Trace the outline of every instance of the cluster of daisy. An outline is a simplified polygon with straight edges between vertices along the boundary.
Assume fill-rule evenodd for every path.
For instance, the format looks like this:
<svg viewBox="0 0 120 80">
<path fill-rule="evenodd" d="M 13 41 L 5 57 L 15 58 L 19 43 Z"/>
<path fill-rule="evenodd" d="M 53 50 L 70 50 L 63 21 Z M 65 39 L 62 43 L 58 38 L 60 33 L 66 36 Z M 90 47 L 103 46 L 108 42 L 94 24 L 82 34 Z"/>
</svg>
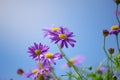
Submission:
<svg viewBox="0 0 120 80">
<path fill-rule="evenodd" d="M 28 52 L 32 58 L 33 59 L 38 62 L 37 67 L 34 69 L 30 71 L 32 72 L 27 72 L 27 73 L 22 70 L 23 69 L 18 69 L 17 73 L 20 75 L 22 75 L 29 78 L 29 77 L 34 76 L 34 80 L 48 80 L 52 78 L 56 80 L 60 79 L 56 76 L 56 75 L 54 71 L 54 69 L 52 65 L 50 64 L 56 65 L 56 62 L 55 61 L 63 58 L 64 56 L 65 58 L 65 55 L 62 50 L 62 49 L 65 45 L 66 48 L 68 48 L 68 44 L 72 46 L 73 47 L 74 47 L 74 43 L 77 42 L 73 39 L 71 38 L 74 37 L 73 32 L 69 32 L 69 30 L 68 29 L 61 26 L 59 27 L 54 27 L 47 29 L 43 29 L 43 30 L 45 34 L 44 36 L 46 37 L 47 35 L 51 40 L 51 41 L 58 45 L 58 46 L 60 50 L 60 52 L 54 53 L 53 55 L 53 53 L 49 51 L 49 47 L 46 45 L 41 44 L 43 43 L 36 44 L 38 43 L 33 43 L 35 44 L 29 47 L 28 48 Z M 77 65 L 81 62 L 84 61 L 85 58 L 81 56 L 78 56 L 78 57 L 70 59 L 71 60 L 67 59 L 67 64 L 66 62 L 63 66 L 63 68 L 67 67 L 71 67 Z"/>
<path fill-rule="evenodd" d="M 120 53 L 119 40 L 120 26 L 120 21 L 118 15 L 119 15 L 118 12 L 118 7 L 120 3 L 120 0 L 114 0 L 116 4 L 116 18 L 119 24 L 117 25 L 113 25 L 110 30 L 105 29 L 104 31 L 103 29 L 104 42 L 103 49 L 105 54 L 107 58 L 106 68 L 107 68 L 106 72 L 103 77 L 103 80 L 105 79 L 106 80 L 120 80 L 120 74 L 119 76 L 120 72 L 119 70 L 120 66 Z M 110 35 L 115 35 L 116 39 L 115 37 L 116 41 L 117 49 L 113 48 L 113 47 L 108 49 L 107 51 L 106 46 L 106 38 L 107 40 L 108 36 L 112 36 Z M 116 49 L 116 53 L 115 55 L 115 51 Z"/>
<path fill-rule="evenodd" d="M 59 48 L 59 52 L 55 53 L 53 53 L 50 51 L 48 46 L 41 43 L 37 43 L 35 42 L 33 46 L 28 47 L 28 52 L 30 56 L 33 59 L 37 62 L 37 67 L 29 72 L 25 72 L 21 69 L 18 69 L 17 72 L 20 75 L 24 76 L 28 78 L 32 76 L 34 80 L 61 80 L 62 78 L 57 76 L 54 70 L 53 64 L 54 65 L 56 65 L 56 60 L 59 60 L 63 58 L 67 61 L 63 67 L 63 68 L 67 67 L 72 68 L 74 72 L 69 72 L 62 76 L 67 76 L 68 78 L 68 80 L 74 80 L 72 79 L 81 80 L 120 80 L 120 53 L 119 40 L 120 26 L 120 21 L 118 15 L 118 5 L 120 4 L 120 0 L 114 0 L 117 6 L 116 9 L 116 18 L 119 24 L 119 25 L 116 25 L 112 26 L 110 30 L 104 29 L 106 30 L 103 30 L 104 41 L 103 48 L 105 54 L 107 58 L 105 61 L 101 62 L 99 66 L 94 70 L 93 71 L 92 66 L 87 67 L 87 69 L 82 67 L 83 68 L 79 68 L 75 65 L 77 65 L 85 60 L 86 59 L 82 56 L 79 56 L 75 58 L 72 59 L 68 59 L 64 52 L 63 52 L 62 48 L 68 48 L 69 46 L 74 47 L 76 42 L 73 38 L 75 35 L 66 28 L 62 26 L 57 27 L 55 26 L 51 27 L 53 28 L 43 29 L 44 33 L 44 37 L 48 37 L 53 43 L 57 44 L 58 48 Z M 115 35 L 116 37 L 116 39 L 117 49 L 113 48 L 106 49 L 106 40 L 109 35 Z M 118 53 L 114 54 L 115 50 L 117 50 L 116 52 Z M 106 60 L 106 64 L 105 62 Z M 76 74 L 73 74 L 74 73 Z"/>
<path fill-rule="evenodd" d="M 28 53 L 30 53 L 30 56 L 38 62 L 36 69 L 32 70 L 31 72 L 27 73 L 22 72 L 22 75 L 27 77 L 31 77 L 33 75 L 34 76 L 34 80 L 50 80 L 48 79 L 52 77 L 52 73 L 53 67 L 51 65 L 51 63 L 56 64 L 55 60 L 57 60 L 62 59 L 62 55 L 59 53 L 54 53 L 54 54 L 50 52 L 49 51 L 49 47 L 40 43 L 39 44 L 35 43 L 34 44 L 34 45 L 30 47 L 28 47 Z M 19 69 L 18 73 L 20 71 Z"/>
<path fill-rule="evenodd" d="M 120 50 L 118 38 L 120 31 L 120 25 L 116 25 L 112 26 L 110 30 L 105 29 L 104 31 L 103 29 L 104 43 L 103 48 L 105 55 L 106 53 L 107 61 L 106 66 L 107 70 L 105 74 L 107 75 L 103 77 L 107 77 L 104 79 L 106 79 L 110 80 L 108 79 L 113 80 L 119 80 L 120 78 L 120 74 L 118 77 L 118 75 L 120 72 L 116 73 L 116 71 L 120 66 Z M 117 49 L 113 48 L 113 47 L 108 49 L 107 51 L 106 46 L 106 40 L 108 36 L 112 36 L 110 35 L 115 35 L 116 37 L 116 39 Z M 117 53 L 115 55 L 115 49 Z"/>
</svg>

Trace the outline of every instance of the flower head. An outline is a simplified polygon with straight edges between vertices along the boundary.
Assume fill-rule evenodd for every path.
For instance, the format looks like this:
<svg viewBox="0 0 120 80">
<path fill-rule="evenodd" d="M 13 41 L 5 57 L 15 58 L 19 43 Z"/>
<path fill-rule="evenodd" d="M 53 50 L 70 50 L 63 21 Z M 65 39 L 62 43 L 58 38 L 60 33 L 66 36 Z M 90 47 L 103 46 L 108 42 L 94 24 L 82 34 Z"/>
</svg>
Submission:
<svg viewBox="0 0 120 80">
<path fill-rule="evenodd" d="M 32 55 L 32 57 L 37 59 L 41 57 L 41 55 L 42 55 L 46 52 L 48 51 L 49 47 L 40 43 L 41 44 L 34 43 L 34 46 L 29 47 L 28 50 L 28 54 L 29 52 L 31 57 Z"/>
<path fill-rule="evenodd" d="M 51 63 L 56 64 L 55 61 L 56 60 L 58 60 L 62 58 L 62 54 L 58 53 L 52 54 L 54 53 L 46 53 L 44 56 L 45 61 L 45 65 L 47 63 L 53 62 Z"/>
<path fill-rule="evenodd" d="M 109 30 L 110 35 L 113 34 L 118 34 L 120 31 L 120 26 L 116 25 L 114 25 L 113 27 L 112 25 L 110 32 Z"/>
<path fill-rule="evenodd" d="M 108 69 L 105 67 L 100 67 L 97 71 L 98 73 L 102 73 Z"/>
<path fill-rule="evenodd" d="M 68 49 L 68 43 L 73 47 L 74 47 L 74 43 L 77 41 L 71 38 L 74 37 L 73 32 L 69 32 L 67 28 L 61 27 L 55 27 L 57 28 L 53 28 L 53 30 L 43 30 L 46 31 L 47 34 L 45 35 L 49 35 L 52 42 L 56 43 L 54 44 L 59 43 L 61 48 L 63 48 L 65 45 Z"/>
<path fill-rule="evenodd" d="M 25 72 L 23 76 L 28 77 L 32 76 L 33 75 L 34 76 L 34 80 L 49 80 L 49 79 L 51 75 L 51 73 L 50 66 L 46 65 L 43 64 L 43 67 L 40 67 L 38 64 L 37 68 L 32 70 L 31 72 L 26 73 Z"/>
<path fill-rule="evenodd" d="M 83 62 L 84 60 L 85 62 L 85 57 L 81 56 L 79 56 L 74 58 L 73 58 L 69 60 L 70 61 L 66 63 L 62 66 L 63 68 L 70 67 L 73 65 L 76 66 Z"/>
<path fill-rule="evenodd" d="M 114 48 L 109 48 L 108 50 L 110 54 L 113 54 L 114 52 Z"/>
<path fill-rule="evenodd" d="M 109 31 L 107 30 L 103 30 L 103 36 L 106 37 L 109 35 Z"/>
<path fill-rule="evenodd" d="M 17 72 L 18 75 L 22 75 L 24 72 L 22 69 L 18 69 Z"/>
</svg>

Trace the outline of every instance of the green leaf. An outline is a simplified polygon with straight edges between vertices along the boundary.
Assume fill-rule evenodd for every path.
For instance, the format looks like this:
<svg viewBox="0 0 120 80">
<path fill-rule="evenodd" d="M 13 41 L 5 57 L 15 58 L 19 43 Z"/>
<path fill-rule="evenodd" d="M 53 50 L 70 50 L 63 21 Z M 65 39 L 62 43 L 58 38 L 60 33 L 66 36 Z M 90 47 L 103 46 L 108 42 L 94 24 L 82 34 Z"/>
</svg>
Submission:
<svg viewBox="0 0 120 80">
<path fill-rule="evenodd" d="M 66 76 L 77 79 L 76 75 L 75 75 L 71 73 L 67 73 L 64 75 L 61 76 Z"/>
</svg>

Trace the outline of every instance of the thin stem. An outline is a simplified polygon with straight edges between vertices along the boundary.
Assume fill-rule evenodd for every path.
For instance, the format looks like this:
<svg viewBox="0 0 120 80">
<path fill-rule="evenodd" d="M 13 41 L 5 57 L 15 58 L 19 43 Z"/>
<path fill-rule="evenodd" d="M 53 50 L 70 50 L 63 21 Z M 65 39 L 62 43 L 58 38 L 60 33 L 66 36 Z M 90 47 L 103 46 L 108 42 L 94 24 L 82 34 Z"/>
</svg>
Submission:
<svg viewBox="0 0 120 80">
<path fill-rule="evenodd" d="M 109 64 L 109 60 L 108 58 L 107 65 L 108 68 L 107 75 L 108 73 L 107 80 L 109 80 L 110 76 L 110 69 Z"/>
<path fill-rule="evenodd" d="M 82 80 L 82 76 L 80 75 L 79 71 L 69 60 L 64 53 L 59 45 L 57 45 L 62 55 L 68 63 L 71 63 L 71 65 L 74 70 L 78 75 L 81 79 Z"/>
<path fill-rule="evenodd" d="M 113 58 L 111 53 L 110 57 L 111 55 L 111 66 L 110 64 L 111 68 L 110 66 L 111 70 L 111 72 L 110 70 L 111 74 L 113 73 L 112 66 L 112 58 Z M 111 78 L 112 80 L 112 75 Z"/>
<path fill-rule="evenodd" d="M 72 75 L 71 68 L 69 68 L 69 71 L 70 75 L 68 79 L 68 80 L 72 80 L 71 73 Z"/>
<path fill-rule="evenodd" d="M 108 71 L 107 70 L 108 75 L 107 79 L 108 77 L 108 80 L 109 80 L 110 77 L 112 80 L 112 76 L 110 76 L 110 74 L 112 71 L 112 63 L 116 63 L 113 61 L 112 60 L 112 53 L 111 56 L 109 56 L 106 50 L 106 37 L 104 37 L 104 43 L 103 48 L 106 55 L 107 57 L 107 61 L 108 59 L 107 63 Z M 110 67 L 109 65 L 109 59 L 111 63 Z"/>
<path fill-rule="evenodd" d="M 103 49 L 109 61 L 110 59 L 112 62 L 113 63 L 115 64 L 116 63 L 112 60 L 111 59 L 108 54 L 106 50 L 106 37 L 104 37 L 104 42 Z"/>
<path fill-rule="evenodd" d="M 38 64 L 40 65 L 41 64 L 40 61 L 40 56 L 38 56 Z"/>
<path fill-rule="evenodd" d="M 50 63 L 49 62 L 50 68 L 56 80 L 58 79 L 58 78 L 52 67 Z"/>
<path fill-rule="evenodd" d="M 107 57 L 108 59 L 109 57 L 109 56 L 107 52 L 105 46 L 106 48 L 106 37 L 104 37 L 104 43 L 103 48 L 105 53 Z"/>
<path fill-rule="evenodd" d="M 119 42 L 118 39 L 118 34 L 116 34 L 116 37 L 117 47 L 120 54 Z"/>
<path fill-rule="evenodd" d="M 120 21 L 118 15 L 118 5 L 117 3 L 116 10 L 116 18 L 119 24 L 120 24 Z"/>
<path fill-rule="evenodd" d="M 43 68 L 43 65 L 40 61 L 40 56 L 38 56 L 38 64 L 40 68 Z"/>
</svg>

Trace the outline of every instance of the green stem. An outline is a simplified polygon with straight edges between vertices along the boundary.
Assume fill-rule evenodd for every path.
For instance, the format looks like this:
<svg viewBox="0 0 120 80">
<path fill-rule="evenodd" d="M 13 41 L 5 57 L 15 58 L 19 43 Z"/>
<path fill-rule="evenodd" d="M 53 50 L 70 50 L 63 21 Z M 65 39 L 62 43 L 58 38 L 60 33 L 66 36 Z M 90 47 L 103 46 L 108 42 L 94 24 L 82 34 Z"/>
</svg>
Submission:
<svg viewBox="0 0 120 80">
<path fill-rule="evenodd" d="M 80 74 L 78 69 L 72 64 L 66 56 L 59 45 L 57 45 L 62 55 L 69 64 L 70 62 L 72 67 L 74 70 L 78 75 L 81 79 L 82 80 L 82 78 L 81 74 Z"/>
<path fill-rule="evenodd" d="M 111 53 L 110 57 L 111 55 L 111 63 L 110 61 L 111 65 L 110 64 L 111 68 L 110 66 L 111 70 L 111 72 L 110 70 L 111 74 L 113 73 L 112 66 L 112 58 L 113 58 Z M 112 80 L 112 75 L 111 78 Z"/>
<path fill-rule="evenodd" d="M 116 18 L 120 26 L 120 21 L 118 15 L 118 5 L 117 3 L 116 10 Z"/>
<path fill-rule="evenodd" d="M 40 68 L 43 68 L 43 65 L 40 61 L 40 56 L 38 56 L 38 63 Z"/>
<path fill-rule="evenodd" d="M 106 37 L 104 37 L 104 43 L 103 48 L 108 60 L 107 62 L 108 70 L 107 74 L 108 72 L 108 78 L 107 76 L 108 80 L 112 79 L 112 75 L 111 77 L 110 74 L 112 71 L 112 63 L 116 63 L 113 61 L 112 60 L 112 53 L 110 57 L 108 54 L 106 48 Z M 111 63 L 110 67 L 109 65 L 109 59 Z"/>
<path fill-rule="evenodd" d="M 72 75 L 71 68 L 69 68 L 69 71 L 70 75 L 68 79 L 68 80 L 72 80 L 71 73 Z"/>
<path fill-rule="evenodd" d="M 38 64 L 40 65 L 41 64 L 40 61 L 40 56 L 38 56 Z"/>
<path fill-rule="evenodd" d="M 108 68 L 107 75 L 108 73 L 107 80 L 111 80 L 109 79 L 110 77 L 110 69 L 109 64 L 109 60 L 108 58 L 107 65 Z"/>
<path fill-rule="evenodd" d="M 116 37 L 117 47 L 120 54 L 119 42 L 118 39 L 118 34 L 116 34 Z"/>
<path fill-rule="evenodd" d="M 113 63 L 115 64 L 116 63 L 112 60 L 111 59 L 108 54 L 106 48 L 106 37 L 104 37 L 104 42 L 103 49 L 109 61 L 110 59 L 112 62 Z"/>
<path fill-rule="evenodd" d="M 104 43 L 103 48 L 105 53 L 107 57 L 108 59 L 109 57 L 109 56 L 107 52 L 105 46 L 106 48 L 106 37 L 104 37 Z"/>
<path fill-rule="evenodd" d="M 56 80 L 58 80 L 58 78 L 52 67 L 50 63 L 49 62 L 50 68 Z"/>
</svg>

